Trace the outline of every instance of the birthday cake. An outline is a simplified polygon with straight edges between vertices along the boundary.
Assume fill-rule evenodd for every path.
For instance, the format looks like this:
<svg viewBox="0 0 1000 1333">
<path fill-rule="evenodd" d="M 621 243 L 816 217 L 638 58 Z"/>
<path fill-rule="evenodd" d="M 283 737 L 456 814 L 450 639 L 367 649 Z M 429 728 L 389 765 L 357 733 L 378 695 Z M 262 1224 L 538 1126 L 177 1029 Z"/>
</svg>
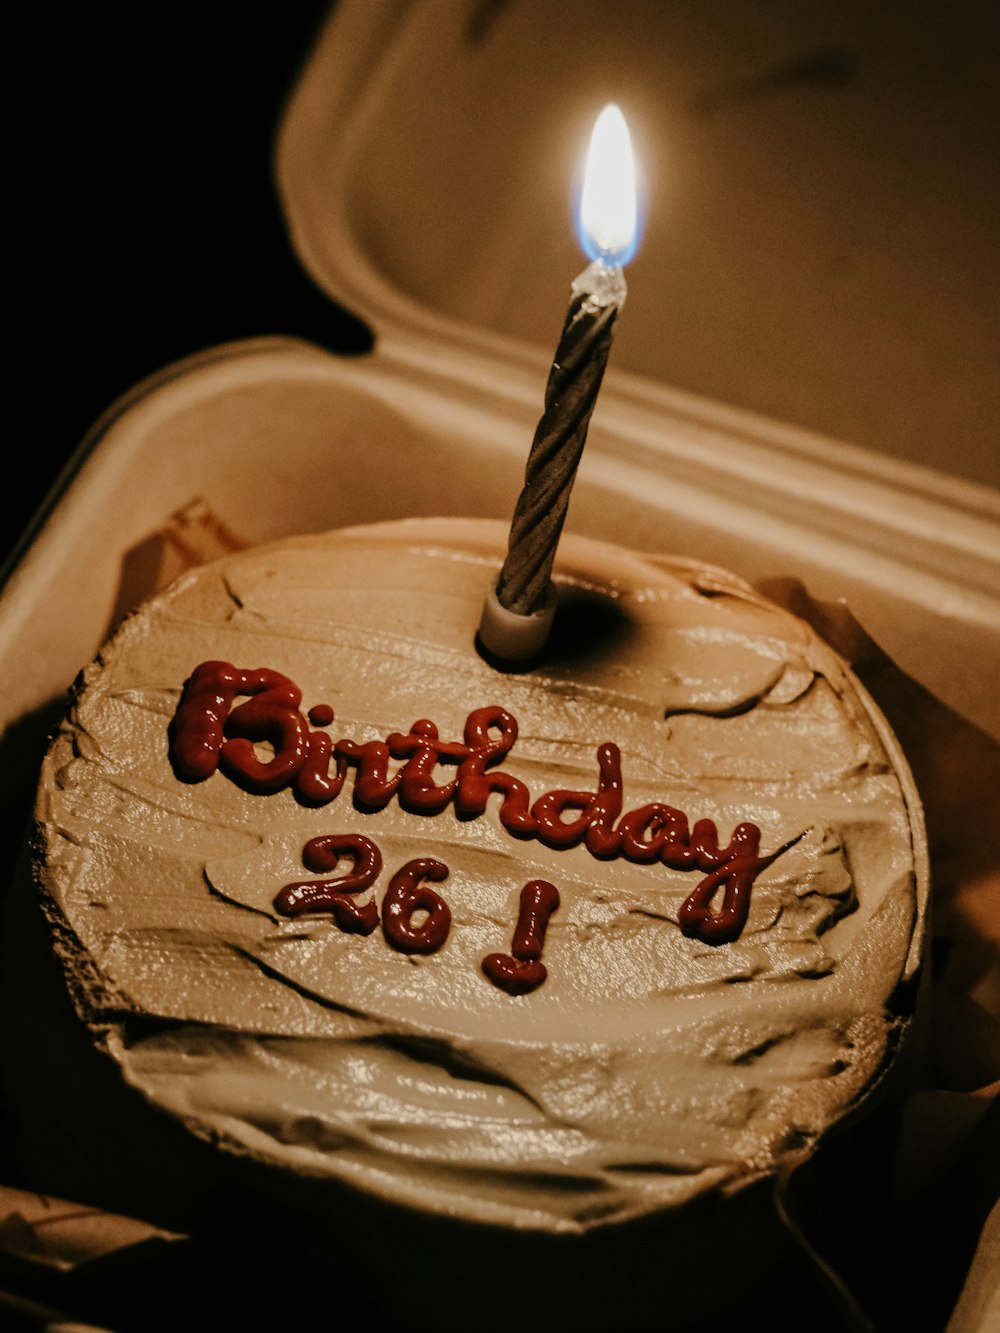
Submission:
<svg viewBox="0 0 1000 1333">
<path fill-rule="evenodd" d="M 256 548 L 191 571 L 132 615 L 83 675 L 45 763 L 37 804 L 36 888 L 79 1029 L 124 1109 L 100 1101 L 104 1120 L 148 1110 L 173 1136 L 226 1167 L 259 1171 L 286 1200 L 309 1193 L 315 1213 L 373 1206 L 398 1219 L 589 1243 L 735 1200 L 792 1168 L 883 1087 L 909 1025 L 923 939 L 926 878 L 921 809 L 890 729 L 841 660 L 803 623 L 722 570 L 565 536 L 555 566 L 561 603 L 541 659 L 507 670 L 476 649 L 474 628 L 507 535 L 499 523 L 442 519 L 378 524 Z M 147 1216 L 161 1207 L 151 1183 Z"/>
</svg>

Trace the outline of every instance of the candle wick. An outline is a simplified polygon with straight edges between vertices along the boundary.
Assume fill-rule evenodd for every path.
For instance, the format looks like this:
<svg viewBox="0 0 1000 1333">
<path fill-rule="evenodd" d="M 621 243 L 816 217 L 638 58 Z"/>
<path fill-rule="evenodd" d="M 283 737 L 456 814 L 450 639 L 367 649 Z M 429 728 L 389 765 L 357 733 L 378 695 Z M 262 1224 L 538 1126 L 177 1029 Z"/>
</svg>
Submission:
<svg viewBox="0 0 1000 1333">
<path fill-rule="evenodd" d="M 620 310 L 624 303 L 627 293 L 627 286 L 622 267 L 604 257 L 598 257 L 572 282 L 571 290 L 574 297 L 581 296 L 584 309 L 590 314 L 602 308 L 614 305 Z"/>
</svg>

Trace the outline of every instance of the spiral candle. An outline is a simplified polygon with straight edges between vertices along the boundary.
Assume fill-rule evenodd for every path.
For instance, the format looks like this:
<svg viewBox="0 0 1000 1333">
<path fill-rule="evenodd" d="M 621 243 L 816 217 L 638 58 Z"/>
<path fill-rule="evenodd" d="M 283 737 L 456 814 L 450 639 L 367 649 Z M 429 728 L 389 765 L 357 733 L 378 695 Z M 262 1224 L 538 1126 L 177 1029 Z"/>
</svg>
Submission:
<svg viewBox="0 0 1000 1333">
<path fill-rule="evenodd" d="M 546 386 L 544 411 L 536 430 L 526 466 L 524 483 L 513 515 L 507 553 L 495 591 L 502 606 L 518 615 L 529 615 L 543 605 L 573 483 L 586 439 L 589 422 L 607 364 L 615 321 L 627 291 L 622 268 L 596 260 L 572 283 L 572 298 Z"/>
<path fill-rule="evenodd" d="M 613 105 L 604 109 L 594 128 L 580 210 L 581 241 L 592 262 L 572 283 L 570 304 L 546 386 L 543 413 L 535 432 L 511 525 L 506 557 L 496 582 L 487 595 L 479 628 L 479 643 L 490 655 L 511 660 L 530 659 L 544 646 L 556 605 L 551 573 L 589 423 L 608 360 L 615 322 L 627 294 L 623 265 L 635 250 L 635 180 L 630 141 L 622 113 Z"/>
</svg>

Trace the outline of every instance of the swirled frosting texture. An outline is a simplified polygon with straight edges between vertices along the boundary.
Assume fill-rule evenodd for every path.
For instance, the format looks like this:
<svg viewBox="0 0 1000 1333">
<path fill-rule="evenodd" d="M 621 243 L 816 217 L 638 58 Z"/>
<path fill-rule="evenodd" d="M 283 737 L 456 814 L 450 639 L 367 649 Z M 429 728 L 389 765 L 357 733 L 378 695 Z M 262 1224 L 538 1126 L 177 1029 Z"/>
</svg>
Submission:
<svg viewBox="0 0 1000 1333">
<path fill-rule="evenodd" d="M 134 1086 L 197 1133 L 295 1172 L 330 1177 L 417 1208 L 531 1229 L 570 1232 L 670 1208 L 708 1189 L 731 1190 L 799 1158 L 880 1080 L 906 1023 L 890 999 L 917 969 L 922 931 L 920 813 L 892 739 L 842 663 L 808 628 L 724 572 L 564 538 L 556 571 L 563 606 L 544 662 L 524 672 L 499 672 L 476 653 L 472 635 L 507 534 L 497 523 L 417 519 L 296 540 L 234 556 L 189 574 L 130 618 L 84 676 L 73 708 L 47 758 L 37 812 L 44 835 L 43 897 L 79 1012 Z M 443 738 L 458 739 L 472 709 L 499 703 L 518 719 L 521 735 L 502 765 L 538 794 L 557 788 L 596 789 L 596 746 L 611 740 L 621 748 L 626 810 L 657 800 L 716 823 L 723 840 L 742 819 L 759 825 L 763 855 L 789 844 L 755 882 L 748 923 L 737 941 L 713 947 L 680 932 L 677 913 L 700 874 L 591 856 L 580 846 L 560 851 L 509 836 L 491 808 L 477 819 L 355 807 L 348 785 L 332 804 L 309 809 L 288 789 L 265 797 L 242 789 L 220 772 L 200 784 L 180 782 L 169 761 L 167 734 L 186 677 L 208 658 L 277 669 L 302 686 L 304 706 L 332 704 L 331 735 L 364 742 L 433 718 Z M 450 869 L 439 890 L 453 913 L 447 944 L 429 956 L 400 954 L 381 935 L 347 935 L 327 916 L 282 919 L 273 902 L 282 885 L 305 878 L 301 850 L 311 836 L 360 832 L 379 846 L 385 868 L 374 895 L 408 858 L 433 855 Z M 527 996 L 506 995 L 482 975 L 482 957 L 509 948 L 522 885 L 539 876 L 557 885 L 561 901 L 545 936 L 546 983 Z"/>
</svg>

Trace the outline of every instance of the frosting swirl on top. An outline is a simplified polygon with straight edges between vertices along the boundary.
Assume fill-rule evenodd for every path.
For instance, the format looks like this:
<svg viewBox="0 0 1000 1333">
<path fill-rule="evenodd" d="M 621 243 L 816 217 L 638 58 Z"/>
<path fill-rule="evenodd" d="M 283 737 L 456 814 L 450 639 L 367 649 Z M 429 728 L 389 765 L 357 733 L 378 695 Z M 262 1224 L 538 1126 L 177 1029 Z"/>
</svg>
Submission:
<svg viewBox="0 0 1000 1333">
<path fill-rule="evenodd" d="M 920 817 L 908 776 L 886 728 L 844 665 L 806 626 L 725 573 L 565 537 L 555 571 L 562 601 L 545 660 L 523 672 L 498 672 L 472 646 L 477 616 L 506 535 L 499 523 L 416 519 L 289 541 L 224 559 L 186 576 L 128 620 L 91 669 L 48 758 L 38 807 L 48 853 L 42 881 L 82 1012 L 132 1085 L 197 1131 L 289 1169 L 338 1179 L 419 1208 L 534 1229 L 571 1232 L 668 1208 L 710 1188 L 731 1189 L 793 1160 L 879 1080 L 904 1020 L 887 1009 L 893 991 L 916 971 L 922 934 Z M 239 681 L 192 765 L 166 747 L 184 685 L 204 662 L 269 676 L 259 690 Z M 685 925 L 684 906 L 701 883 L 704 912 L 717 912 L 729 839 L 752 824 L 760 834 L 746 924 L 718 942 Z M 716 861 L 621 853 L 630 811 L 679 813 L 719 835 Z M 511 783 L 463 810 L 460 772 L 477 709 L 517 718 L 517 743 L 480 768 Z M 531 793 L 527 818 L 553 797 L 551 836 L 517 825 L 513 783 Z M 319 734 L 311 789 L 275 760 Z M 666 815 L 635 815 L 632 849 L 668 840 Z M 342 880 L 356 871 L 362 881 L 331 890 L 364 924 L 317 900 L 312 875 Z M 276 716 L 258 717 L 261 694 L 290 685 Z M 259 707 L 222 734 L 244 699 Z M 400 772 L 420 775 L 399 798 Z"/>
</svg>

